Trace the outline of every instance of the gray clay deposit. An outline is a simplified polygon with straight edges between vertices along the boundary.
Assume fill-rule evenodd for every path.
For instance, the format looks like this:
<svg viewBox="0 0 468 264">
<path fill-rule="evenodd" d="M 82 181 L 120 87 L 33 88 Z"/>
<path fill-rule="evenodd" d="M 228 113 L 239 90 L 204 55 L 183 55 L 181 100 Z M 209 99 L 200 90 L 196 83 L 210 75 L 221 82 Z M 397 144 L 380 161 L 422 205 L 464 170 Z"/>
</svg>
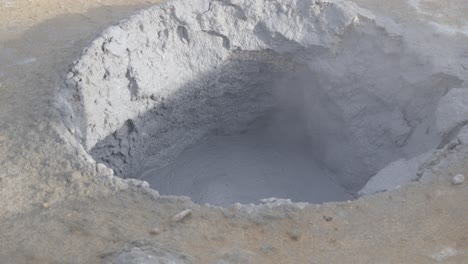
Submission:
<svg viewBox="0 0 468 264">
<path fill-rule="evenodd" d="M 220 205 L 255 202 L 266 197 L 290 198 L 296 201 L 318 202 L 348 200 L 353 197 L 388 190 L 419 179 L 419 171 L 433 157 L 436 149 L 449 142 L 467 121 L 465 79 L 458 68 L 450 64 L 448 55 L 417 48 L 404 38 L 403 29 L 391 21 L 381 19 L 349 2 L 343 1 L 279 0 L 272 1 L 208 0 L 174 1 L 151 8 L 107 30 L 88 47 L 80 59 L 75 62 L 59 95 L 57 104 L 73 145 L 86 151 L 98 162 L 104 164 L 120 177 L 143 179 L 162 193 L 189 196 L 196 202 Z"/>
</svg>

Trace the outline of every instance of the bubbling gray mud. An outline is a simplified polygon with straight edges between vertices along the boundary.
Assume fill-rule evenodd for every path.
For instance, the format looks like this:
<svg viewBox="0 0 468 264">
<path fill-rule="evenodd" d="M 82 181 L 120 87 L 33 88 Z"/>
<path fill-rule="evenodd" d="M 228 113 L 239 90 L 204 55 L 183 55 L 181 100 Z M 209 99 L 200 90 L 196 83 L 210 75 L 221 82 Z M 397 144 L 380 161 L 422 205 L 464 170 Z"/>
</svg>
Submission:
<svg viewBox="0 0 468 264">
<path fill-rule="evenodd" d="M 234 135 L 212 135 L 184 151 L 170 164 L 162 168 L 152 169 L 143 173 L 141 178 L 160 190 L 162 195 L 182 195 L 191 197 L 194 202 L 201 204 L 209 203 L 215 205 L 227 206 L 238 202 L 246 204 L 269 197 L 319 203 L 333 201 L 352 200 L 353 196 L 333 181 L 332 173 L 323 165 L 316 161 L 314 149 L 309 143 L 307 136 L 299 125 L 297 118 L 291 117 L 280 117 L 273 115 L 256 121 L 242 133 Z"/>
<path fill-rule="evenodd" d="M 360 194 L 368 194 L 392 187 L 394 175 L 404 174 L 397 184 L 413 181 L 418 169 L 429 153 L 443 142 L 462 121 L 458 120 L 449 127 L 438 126 L 437 114 L 439 101 L 453 88 L 460 86 L 463 82 L 449 66 L 437 67 L 436 57 L 421 54 L 403 41 L 396 23 L 384 23 L 365 10 L 345 1 L 283 0 L 267 1 L 197 0 L 193 1 L 173 1 L 147 10 L 116 26 L 110 28 L 87 49 L 81 59 L 75 62 L 57 101 L 58 108 L 69 132 L 94 159 L 113 169 L 116 175 L 126 178 L 144 178 L 153 183 L 153 187 L 167 194 L 190 195 L 200 202 L 224 204 L 236 201 L 253 202 L 262 196 L 281 196 L 314 202 L 349 199 L 349 193 L 356 193 L 372 178 L 384 180 L 361 190 Z"/>
</svg>

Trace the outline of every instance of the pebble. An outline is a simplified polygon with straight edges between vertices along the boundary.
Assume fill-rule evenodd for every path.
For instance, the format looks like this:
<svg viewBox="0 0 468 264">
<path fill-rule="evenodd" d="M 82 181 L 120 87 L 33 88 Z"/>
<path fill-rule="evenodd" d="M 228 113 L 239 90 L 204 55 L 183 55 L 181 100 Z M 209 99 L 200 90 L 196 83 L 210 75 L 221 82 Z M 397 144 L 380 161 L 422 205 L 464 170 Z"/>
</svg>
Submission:
<svg viewBox="0 0 468 264">
<path fill-rule="evenodd" d="M 294 241 L 296 241 L 300 240 L 301 236 L 301 234 L 299 230 L 297 229 L 292 229 L 287 232 L 288 236 Z"/>
<path fill-rule="evenodd" d="M 66 176 L 67 180 L 69 183 L 78 182 L 81 180 L 83 176 L 82 176 L 81 172 L 75 171 L 71 172 L 69 172 Z"/>
<path fill-rule="evenodd" d="M 156 228 L 152 229 L 149 233 L 150 235 L 155 236 L 161 233 L 161 232 L 159 228 Z"/>
<path fill-rule="evenodd" d="M 192 214 L 192 210 L 188 209 L 185 210 L 177 214 L 172 217 L 172 221 L 176 222 L 180 222 L 181 221 L 188 216 Z"/>
<path fill-rule="evenodd" d="M 464 175 L 460 174 L 455 175 L 452 179 L 452 184 L 454 185 L 458 185 L 462 184 L 465 180 L 465 179 Z"/>
<path fill-rule="evenodd" d="M 108 176 L 110 177 L 114 175 L 114 174 L 113 170 L 107 167 L 103 164 L 102 163 L 98 163 L 96 166 L 96 170 L 99 175 L 104 176 Z"/>
</svg>

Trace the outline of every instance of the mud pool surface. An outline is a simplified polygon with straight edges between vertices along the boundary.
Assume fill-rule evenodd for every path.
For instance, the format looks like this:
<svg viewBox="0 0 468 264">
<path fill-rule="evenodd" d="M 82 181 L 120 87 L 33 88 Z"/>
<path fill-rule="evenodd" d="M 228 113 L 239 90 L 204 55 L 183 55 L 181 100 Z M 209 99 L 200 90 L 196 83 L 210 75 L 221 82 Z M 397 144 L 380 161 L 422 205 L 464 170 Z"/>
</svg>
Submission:
<svg viewBox="0 0 468 264">
<path fill-rule="evenodd" d="M 250 126 L 244 133 L 237 135 L 210 136 L 181 153 L 177 159 L 169 165 L 162 168 L 150 170 L 143 173 L 143 179 L 149 182 L 152 187 L 165 195 L 181 195 L 191 197 L 195 203 L 226 206 L 236 203 L 258 203 L 260 199 L 274 197 L 300 202 L 319 203 L 333 201 L 343 201 L 353 199 L 352 195 L 343 188 L 332 181 L 331 172 L 315 160 L 313 149 L 309 148 L 306 139 L 298 138 L 291 138 L 291 133 L 282 134 L 269 125 Z"/>
</svg>

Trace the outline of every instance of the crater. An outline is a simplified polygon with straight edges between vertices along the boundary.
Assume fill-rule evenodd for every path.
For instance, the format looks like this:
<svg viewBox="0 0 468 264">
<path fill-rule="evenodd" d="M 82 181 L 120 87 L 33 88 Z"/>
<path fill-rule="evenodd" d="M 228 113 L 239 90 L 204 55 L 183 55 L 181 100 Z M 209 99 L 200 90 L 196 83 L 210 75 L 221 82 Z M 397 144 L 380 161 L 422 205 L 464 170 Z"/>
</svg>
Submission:
<svg viewBox="0 0 468 264">
<path fill-rule="evenodd" d="M 439 130 L 436 116 L 438 103 L 451 89 L 464 83 L 458 77 L 437 69 L 427 60 L 406 47 L 399 36 L 391 35 L 366 12 L 353 4 L 331 1 L 272 1 L 238 5 L 238 1 L 199 0 L 189 3 L 175 1 L 150 8 L 110 29 L 92 43 L 73 67 L 60 93 L 60 109 L 64 123 L 75 138 L 95 160 L 111 168 L 118 177 L 147 180 L 161 194 L 190 196 L 195 202 L 226 206 L 235 202 L 252 203 L 264 198 L 273 197 L 315 203 L 350 200 L 359 195 L 377 192 L 379 188 L 364 188 L 374 175 L 389 177 L 390 186 L 394 175 L 384 176 L 390 168 L 414 167 L 413 175 L 428 154 L 446 140 L 447 131 Z M 411 174 L 404 182 L 416 179 Z"/>
</svg>

